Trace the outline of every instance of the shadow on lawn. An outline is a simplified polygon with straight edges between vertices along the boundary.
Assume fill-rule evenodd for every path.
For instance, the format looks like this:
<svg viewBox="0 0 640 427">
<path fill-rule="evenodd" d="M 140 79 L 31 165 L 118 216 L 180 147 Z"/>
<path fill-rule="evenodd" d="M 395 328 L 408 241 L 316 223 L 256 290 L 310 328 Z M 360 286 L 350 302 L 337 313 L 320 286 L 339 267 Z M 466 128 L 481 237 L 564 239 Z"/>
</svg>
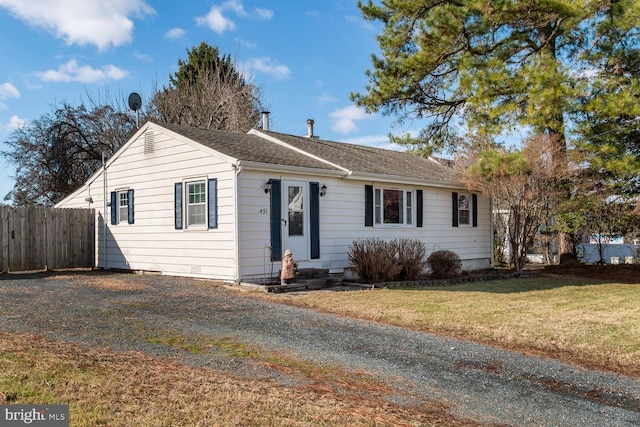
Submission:
<svg viewBox="0 0 640 427">
<path fill-rule="evenodd" d="M 535 270 L 535 274 L 518 277 L 505 277 L 497 279 L 481 275 L 464 278 L 462 283 L 454 283 L 455 279 L 448 283 L 443 283 L 430 288 L 445 291 L 452 291 L 506 293 L 529 292 L 539 290 L 549 290 L 569 286 L 585 286 L 604 285 L 614 283 L 640 285 L 640 266 L 634 264 L 612 265 L 595 265 L 573 264 L 571 265 L 558 265 L 546 266 Z"/>
<path fill-rule="evenodd" d="M 54 278 L 58 276 L 67 276 L 71 275 L 76 276 L 111 276 L 127 274 L 133 274 L 136 272 L 132 270 L 115 270 L 93 269 L 62 269 L 60 270 L 47 270 L 23 272 L 7 273 L 0 273 L 0 281 L 5 280 L 30 280 L 50 278 Z"/>
<path fill-rule="evenodd" d="M 447 292 L 479 292 L 503 294 L 550 290 L 569 286 L 574 287 L 604 285 L 612 282 L 599 279 L 576 277 L 541 275 L 536 277 L 529 277 L 502 279 L 485 281 L 481 280 L 444 286 L 425 288 L 420 288 L 423 290 L 435 290 Z"/>
</svg>

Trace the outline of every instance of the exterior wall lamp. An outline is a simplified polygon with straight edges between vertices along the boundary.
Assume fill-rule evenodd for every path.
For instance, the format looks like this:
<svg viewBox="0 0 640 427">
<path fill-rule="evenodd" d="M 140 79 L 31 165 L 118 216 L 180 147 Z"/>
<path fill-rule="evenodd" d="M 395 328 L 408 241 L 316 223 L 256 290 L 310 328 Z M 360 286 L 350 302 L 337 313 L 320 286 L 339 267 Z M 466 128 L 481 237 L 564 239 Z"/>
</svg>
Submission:
<svg viewBox="0 0 640 427">
<path fill-rule="evenodd" d="M 265 194 L 267 194 L 271 191 L 272 185 L 271 179 L 267 180 L 262 186 L 263 189 Z"/>
<path fill-rule="evenodd" d="M 324 183 L 320 188 L 319 195 L 322 197 L 326 195 L 327 191 L 327 187 Z"/>
</svg>

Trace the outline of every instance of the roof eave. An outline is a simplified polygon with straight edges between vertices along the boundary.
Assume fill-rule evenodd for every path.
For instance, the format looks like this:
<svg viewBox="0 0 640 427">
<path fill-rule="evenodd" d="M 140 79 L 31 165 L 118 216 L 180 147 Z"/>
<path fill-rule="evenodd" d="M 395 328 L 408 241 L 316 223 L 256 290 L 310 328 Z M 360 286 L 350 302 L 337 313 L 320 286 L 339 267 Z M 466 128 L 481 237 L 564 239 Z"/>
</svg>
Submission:
<svg viewBox="0 0 640 427">
<path fill-rule="evenodd" d="M 415 177 L 410 177 L 395 175 L 384 174 L 353 171 L 348 177 L 349 179 L 363 181 L 375 181 L 396 184 L 405 184 L 427 186 L 445 188 L 464 188 L 464 184 L 458 181 L 452 180 L 446 180 L 430 179 Z"/>
</svg>

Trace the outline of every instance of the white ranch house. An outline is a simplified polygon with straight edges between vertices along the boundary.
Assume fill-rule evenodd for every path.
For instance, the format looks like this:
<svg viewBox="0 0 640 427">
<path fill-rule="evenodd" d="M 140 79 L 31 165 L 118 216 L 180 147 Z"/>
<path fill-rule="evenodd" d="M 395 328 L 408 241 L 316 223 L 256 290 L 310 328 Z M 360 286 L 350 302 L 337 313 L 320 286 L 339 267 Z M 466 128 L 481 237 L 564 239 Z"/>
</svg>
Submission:
<svg viewBox="0 0 640 427">
<path fill-rule="evenodd" d="M 492 265 L 491 205 L 489 199 L 468 192 L 456 179 L 452 170 L 432 160 L 407 153 L 323 140 L 312 135 L 312 125 L 308 136 L 295 136 L 254 128 L 245 135 L 182 126 L 147 122 L 80 188 L 56 205 L 61 208 L 92 207 L 96 209 L 96 266 L 101 268 L 155 271 L 170 275 L 210 278 L 233 282 L 268 283 L 278 276 L 283 252 L 290 248 L 300 268 L 322 268 L 338 274 L 348 267 L 348 248 L 354 240 L 372 238 L 413 238 L 422 240 L 430 252 L 443 249 L 454 251 L 461 257 L 465 269 L 487 268 Z"/>
</svg>

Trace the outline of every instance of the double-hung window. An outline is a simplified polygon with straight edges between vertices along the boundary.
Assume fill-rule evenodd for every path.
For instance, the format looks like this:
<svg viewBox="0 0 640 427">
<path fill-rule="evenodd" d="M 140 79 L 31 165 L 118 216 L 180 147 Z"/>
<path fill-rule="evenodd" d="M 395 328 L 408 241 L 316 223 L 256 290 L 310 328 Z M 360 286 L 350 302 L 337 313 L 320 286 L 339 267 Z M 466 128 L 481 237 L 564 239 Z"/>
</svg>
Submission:
<svg viewBox="0 0 640 427">
<path fill-rule="evenodd" d="M 452 223 L 453 227 L 465 227 L 469 226 L 474 227 L 478 227 L 478 196 L 475 194 L 453 192 L 452 195 L 453 208 Z"/>
<path fill-rule="evenodd" d="M 471 203 L 471 198 L 469 194 L 458 194 L 457 205 L 458 209 L 458 225 L 470 225 L 471 223 L 470 219 L 471 219 L 470 211 Z"/>
<path fill-rule="evenodd" d="M 206 226 L 206 185 L 205 181 L 199 181 L 195 182 L 187 182 L 187 227 L 198 226 Z"/>
<path fill-rule="evenodd" d="M 413 192 L 409 191 L 394 189 L 376 188 L 374 191 L 374 220 L 375 224 L 406 225 L 411 225 L 413 222 Z"/>
<path fill-rule="evenodd" d="M 117 222 L 119 223 L 127 221 L 128 213 L 128 196 L 127 191 L 122 191 L 117 193 L 118 197 L 117 196 L 118 202 L 118 215 Z"/>
<path fill-rule="evenodd" d="M 174 183 L 174 214 L 175 228 L 180 230 L 192 228 L 197 230 L 206 229 L 213 229 L 218 227 L 217 204 L 217 178 L 208 178 Z"/>
<path fill-rule="evenodd" d="M 122 223 L 134 224 L 134 189 L 127 189 L 125 190 L 120 190 L 111 192 L 110 200 L 111 212 L 111 224 L 116 225 Z"/>
</svg>

